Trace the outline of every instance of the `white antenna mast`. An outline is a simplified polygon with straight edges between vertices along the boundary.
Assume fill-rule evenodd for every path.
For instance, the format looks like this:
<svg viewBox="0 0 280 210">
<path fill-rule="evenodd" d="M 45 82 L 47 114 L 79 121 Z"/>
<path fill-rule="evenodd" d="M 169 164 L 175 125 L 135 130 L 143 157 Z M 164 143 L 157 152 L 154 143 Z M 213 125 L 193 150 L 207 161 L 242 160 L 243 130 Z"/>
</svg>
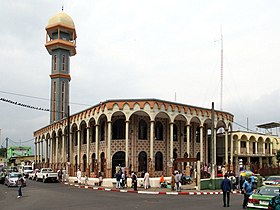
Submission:
<svg viewBox="0 0 280 210">
<path fill-rule="evenodd" d="M 223 110 L 223 38 L 222 29 L 222 25 L 221 27 L 221 37 L 220 39 L 215 41 L 215 42 L 220 41 L 221 41 L 221 64 L 220 69 L 221 67 L 220 81 L 221 85 L 220 90 L 220 110 Z"/>
<path fill-rule="evenodd" d="M 220 104 L 220 110 L 223 110 L 223 38 L 222 29 L 222 25 L 221 27 L 221 93 L 220 98 L 221 96 L 220 101 L 221 101 Z"/>
</svg>

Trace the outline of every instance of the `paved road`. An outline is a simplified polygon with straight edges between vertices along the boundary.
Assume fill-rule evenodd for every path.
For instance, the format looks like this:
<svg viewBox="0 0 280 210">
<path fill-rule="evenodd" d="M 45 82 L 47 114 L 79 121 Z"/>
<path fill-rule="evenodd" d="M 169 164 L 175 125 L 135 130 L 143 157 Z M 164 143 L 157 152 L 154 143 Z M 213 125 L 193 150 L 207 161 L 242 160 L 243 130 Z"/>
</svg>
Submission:
<svg viewBox="0 0 280 210">
<path fill-rule="evenodd" d="M 227 208 L 222 207 L 222 195 L 186 195 L 188 196 L 180 195 L 145 195 L 130 193 L 110 192 L 86 189 L 81 189 L 72 186 L 55 183 L 44 183 L 28 180 L 27 187 L 23 188 L 23 197 L 18 199 L 17 198 L 17 188 L 9 188 L 3 185 L 0 185 L 0 209 L 23 209 L 27 210 L 48 209 L 61 209 L 65 210 L 80 209 L 103 209 L 108 210 L 115 209 L 145 209 L 156 210 L 183 209 L 194 210 L 217 209 L 242 209 L 241 205 L 242 201 L 242 195 L 238 194 L 233 194 L 231 198 L 231 206 Z"/>
</svg>

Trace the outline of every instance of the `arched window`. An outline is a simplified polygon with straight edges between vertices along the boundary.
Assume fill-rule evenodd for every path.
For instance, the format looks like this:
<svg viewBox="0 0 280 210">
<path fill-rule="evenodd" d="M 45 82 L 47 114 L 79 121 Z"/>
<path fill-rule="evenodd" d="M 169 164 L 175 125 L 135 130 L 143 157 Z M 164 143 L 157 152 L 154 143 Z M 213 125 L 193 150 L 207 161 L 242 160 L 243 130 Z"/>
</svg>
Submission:
<svg viewBox="0 0 280 210">
<path fill-rule="evenodd" d="M 105 154 L 103 151 L 100 156 L 101 164 L 101 172 L 104 172 L 104 166 L 105 158 Z"/>
<path fill-rule="evenodd" d="M 100 140 L 100 141 L 104 141 L 105 139 L 105 123 L 104 120 L 101 124 L 101 130 L 100 128 L 101 132 L 100 136 L 101 134 L 100 138 L 101 137 Z"/>
<path fill-rule="evenodd" d="M 57 67 L 57 55 L 54 55 L 53 62 L 53 70 L 56 71 Z"/>
<path fill-rule="evenodd" d="M 95 126 L 91 126 L 91 141 L 92 143 L 96 141 L 96 127 Z"/>
<path fill-rule="evenodd" d="M 200 143 L 200 127 L 197 127 L 196 130 L 196 143 Z"/>
<path fill-rule="evenodd" d="M 83 158 L 83 172 L 86 172 L 87 164 L 87 157 L 84 153 Z"/>
<path fill-rule="evenodd" d="M 93 153 L 91 157 L 91 171 L 94 172 L 95 168 L 95 161 L 96 157 L 95 159 L 95 153 Z"/>
<path fill-rule="evenodd" d="M 75 157 L 75 167 L 74 165 L 75 169 L 75 172 L 77 172 L 78 167 L 77 154 Z"/>
<path fill-rule="evenodd" d="M 156 123 L 155 130 L 155 136 L 156 140 L 163 140 L 163 126 L 161 122 L 157 121 Z"/>
<path fill-rule="evenodd" d="M 138 135 L 138 139 L 145 140 L 149 139 L 146 137 L 148 136 L 147 133 L 148 129 L 147 128 L 147 124 L 142 118 L 139 122 Z"/>
<path fill-rule="evenodd" d="M 178 132 L 177 125 L 175 124 L 173 124 L 173 141 L 178 141 Z"/>
<path fill-rule="evenodd" d="M 82 130 L 83 138 L 83 144 L 87 144 L 87 128 L 85 127 L 84 126 Z"/>
<path fill-rule="evenodd" d="M 200 159 L 200 152 L 198 152 L 196 156 L 197 161 L 201 160 Z"/>
<path fill-rule="evenodd" d="M 184 137 L 183 138 L 184 142 L 187 142 L 187 126 L 184 126 L 184 131 L 183 135 Z"/>
<path fill-rule="evenodd" d="M 62 55 L 62 71 L 65 71 L 66 67 L 66 59 L 65 55 Z"/>
<path fill-rule="evenodd" d="M 76 128 L 74 128 L 73 130 L 73 134 L 72 138 L 73 137 L 74 144 L 76 147 L 78 143 L 78 139 L 77 136 L 78 138 L 78 133 Z"/>
<path fill-rule="evenodd" d="M 141 172 L 145 171 L 146 173 L 147 169 L 147 156 L 146 152 L 142 151 L 141 151 L 138 156 L 138 172 Z"/>
<path fill-rule="evenodd" d="M 161 152 L 157 152 L 155 156 L 155 171 L 163 171 L 163 156 Z"/>
<path fill-rule="evenodd" d="M 112 139 L 125 139 L 125 120 L 123 119 L 118 119 L 113 123 L 112 128 L 113 128 Z"/>
</svg>

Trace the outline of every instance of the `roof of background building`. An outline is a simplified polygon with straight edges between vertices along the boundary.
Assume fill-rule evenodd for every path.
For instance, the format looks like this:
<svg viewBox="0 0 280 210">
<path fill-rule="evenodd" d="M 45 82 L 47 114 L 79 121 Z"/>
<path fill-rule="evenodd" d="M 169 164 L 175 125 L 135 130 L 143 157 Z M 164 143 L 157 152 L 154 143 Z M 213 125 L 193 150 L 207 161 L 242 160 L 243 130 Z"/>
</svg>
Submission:
<svg viewBox="0 0 280 210">
<path fill-rule="evenodd" d="M 271 122 L 269 123 L 268 123 L 257 125 L 258 128 L 261 128 L 268 129 L 280 127 L 280 123 L 275 122 Z"/>
</svg>

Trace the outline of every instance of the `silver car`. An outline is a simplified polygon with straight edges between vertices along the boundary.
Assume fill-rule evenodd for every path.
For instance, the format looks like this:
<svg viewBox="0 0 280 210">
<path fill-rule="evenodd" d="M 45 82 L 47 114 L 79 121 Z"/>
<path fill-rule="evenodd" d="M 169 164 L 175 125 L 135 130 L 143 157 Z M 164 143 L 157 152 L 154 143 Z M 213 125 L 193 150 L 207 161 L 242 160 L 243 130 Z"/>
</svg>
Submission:
<svg viewBox="0 0 280 210">
<path fill-rule="evenodd" d="M 22 176 L 22 174 L 18 172 L 12 172 L 6 175 L 4 184 L 8 186 L 9 187 L 13 186 L 17 186 L 17 183 L 19 176 Z M 23 177 L 24 182 L 23 185 L 23 187 L 26 186 L 26 181 Z"/>
</svg>

